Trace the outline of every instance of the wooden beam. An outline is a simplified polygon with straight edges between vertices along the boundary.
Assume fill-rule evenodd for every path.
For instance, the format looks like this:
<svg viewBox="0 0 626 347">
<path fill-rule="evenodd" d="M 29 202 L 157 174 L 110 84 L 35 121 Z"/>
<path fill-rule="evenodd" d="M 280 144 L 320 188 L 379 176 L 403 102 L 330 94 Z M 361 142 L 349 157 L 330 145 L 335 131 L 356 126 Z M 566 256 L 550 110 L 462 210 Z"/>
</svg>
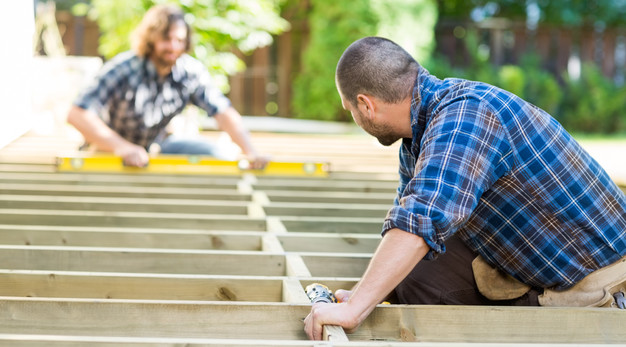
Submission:
<svg viewBox="0 0 626 347">
<path fill-rule="evenodd" d="M 340 253 L 373 253 L 381 240 L 380 234 L 365 234 L 321 233 L 309 232 L 295 233 L 291 233 L 285 233 L 277 236 L 284 249 L 289 252 L 317 252 Z"/>
<path fill-rule="evenodd" d="M 384 219 L 391 205 L 385 204 L 381 205 L 367 204 L 363 203 L 359 204 L 319 203 L 297 202 L 291 202 L 287 203 L 270 203 L 263 207 L 267 215 L 278 216 L 306 216 L 329 217 L 345 217 L 370 218 L 374 217 Z"/>
<path fill-rule="evenodd" d="M 415 343 L 394 341 L 362 341 L 340 342 L 293 340 L 274 340 L 240 339 L 197 338 L 177 337 L 162 338 L 156 337 L 120 337 L 98 336 L 69 336 L 47 335 L 0 334 L 0 344 L 21 347 L 42 347 L 55 346 L 71 347 L 86 346 L 107 347 L 123 345 L 140 346 L 161 346 L 166 347 L 195 346 L 210 347 L 214 346 L 245 347 L 350 347 L 446 347 L 452 346 L 457 347 L 484 347 L 485 343 L 441 342 L 419 342 Z M 498 343 L 497 346 L 508 347 L 565 347 L 560 343 Z M 572 346 L 581 347 L 598 347 L 598 344 L 576 343 Z"/>
<path fill-rule="evenodd" d="M 355 233 L 380 234 L 383 221 L 383 218 L 362 218 L 340 217 L 333 217 L 283 216 L 279 218 L 289 232 L 310 232 L 333 233 Z"/>
<path fill-rule="evenodd" d="M 222 250 L 238 250 L 257 251 L 262 250 L 261 241 L 266 232 L 185 230 L 162 229 L 152 228 L 79 227 L 73 226 L 0 225 L 0 244 L 9 245 L 65 246 L 92 247 L 151 248 Z"/>
<path fill-rule="evenodd" d="M 340 192 L 324 192 L 300 191 L 295 195 L 293 191 L 277 190 L 265 190 L 265 192 L 271 202 L 295 202 L 318 203 L 335 203 L 358 204 L 376 204 L 381 205 L 388 204 L 390 208 L 395 198 L 395 191 L 391 191 L 388 193 L 362 193 Z"/>
<path fill-rule="evenodd" d="M 0 301 L 0 334 L 44 334 L 49 335 L 171 338 L 190 338 L 280 340 L 305 340 L 302 321 L 310 310 L 310 305 L 267 303 L 184 301 L 105 300 L 19 298 L 3 297 Z M 433 343 L 534 343 L 543 344 L 566 343 L 586 344 L 595 343 L 623 343 L 626 339 L 626 316 L 619 309 L 593 308 L 544 308 L 512 307 L 400 305 L 379 305 L 354 333 L 348 335 L 350 341 L 383 341 Z"/>
<path fill-rule="evenodd" d="M 234 301 L 282 302 L 283 298 L 283 278 L 274 276 L 192 275 L 173 274 L 173 275 L 158 274 L 83 272 L 20 270 L 0 270 L 0 296 L 25 297 L 116 299 L 175 300 Z"/>
<path fill-rule="evenodd" d="M 300 256 L 313 277 L 353 277 L 360 278 L 364 273 L 371 258 L 372 254 L 357 254 L 353 253 L 339 254 L 315 253 L 301 253 Z"/>
<path fill-rule="evenodd" d="M 0 172 L 15 173 L 33 172 L 38 173 L 52 173 L 56 171 L 53 165 L 45 164 L 11 163 L 4 162 L 0 164 Z"/>
<path fill-rule="evenodd" d="M 4 183 L 0 182 L 0 190 L 3 194 L 26 195 L 98 196 L 101 197 L 127 197 L 144 198 L 167 199 L 190 199 L 213 200 L 238 200 L 251 201 L 251 195 L 231 189 L 178 188 L 160 187 L 123 187 L 100 185 L 88 185 L 84 186 L 66 185 L 24 184 Z"/>
<path fill-rule="evenodd" d="M 125 248 L 64 247 L 34 246 L 20 246 L 0 245 L 0 263 L 3 269 L 26 270 L 68 271 L 118 272 L 139 273 L 186 274 L 237 275 L 285 276 L 285 255 L 279 254 L 245 251 L 179 250 Z"/>
<path fill-rule="evenodd" d="M 175 301 L 64 299 L 29 298 L 31 299 L 0 298 L 0 333 L 11 334 L 29 334 L 138 337 L 155 337 L 166 338 L 177 337 L 227 339 L 232 338 L 265 340 L 269 339 L 296 340 L 305 340 L 302 321 L 311 306 L 287 306 L 277 303 L 268 303 L 260 304 L 241 302 L 228 305 L 216 302 L 198 301 Z"/>
<path fill-rule="evenodd" d="M 294 278 L 287 278 L 283 280 L 283 294 L 282 301 L 286 303 L 295 303 L 306 304 L 311 302 L 306 293 L 299 280 Z"/>
<path fill-rule="evenodd" d="M 184 188 L 200 188 L 207 189 L 226 188 L 235 189 L 241 178 L 235 177 L 209 176 L 177 175 L 133 174 L 122 175 L 113 173 L 109 174 L 63 173 L 5 172 L 0 171 L 0 181 L 7 183 L 26 184 L 43 184 L 56 185 L 60 184 L 85 185 L 108 185 L 142 187 L 161 187 Z"/>
<path fill-rule="evenodd" d="M 123 197 L 66 196 L 36 195 L 14 195 L 2 194 L 0 198 L 0 209 L 43 209 L 76 210 L 115 211 L 138 212 L 194 213 L 215 214 L 244 215 L 248 214 L 249 202 L 226 200 L 170 199 L 158 199 Z"/>
<path fill-rule="evenodd" d="M 286 275 L 296 277 L 311 277 L 311 273 L 301 257 L 297 254 L 286 254 Z"/>
<path fill-rule="evenodd" d="M 0 209 L 0 219 L 3 224 L 34 225 L 96 226 L 122 227 L 194 229 L 199 230 L 233 230 L 262 231 L 266 230 L 265 218 L 250 218 L 246 216 L 233 216 L 198 214 L 135 212 L 101 211 L 77 211 L 30 209 Z"/>
<path fill-rule="evenodd" d="M 372 193 L 382 193 L 395 192 L 398 187 L 398 181 L 388 181 L 347 180 L 327 179 L 299 179 L 295 178 L 291 179 L 287 178 L 283 179 L 269 178 L 259 177 L 258 182 L 254 185 L 256 190 L 273 190 L 306 191 L 334 191 Z"/>
</svg>

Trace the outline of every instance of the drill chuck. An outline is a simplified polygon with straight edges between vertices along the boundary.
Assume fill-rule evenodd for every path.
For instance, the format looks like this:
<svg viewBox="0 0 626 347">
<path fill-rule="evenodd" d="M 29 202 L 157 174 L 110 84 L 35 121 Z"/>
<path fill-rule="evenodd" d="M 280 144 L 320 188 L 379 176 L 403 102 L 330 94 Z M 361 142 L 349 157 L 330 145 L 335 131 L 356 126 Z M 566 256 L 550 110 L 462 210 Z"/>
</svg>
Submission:
<svg viewBox="0 0 626 347">
<path fill-rule="evenodd" d="M 337 299 L 332 292 L 327 286 L 317 283 L 313 283 L 306 287 L 306 293 L 312 303 L 336 303 Z"/>
</svg>

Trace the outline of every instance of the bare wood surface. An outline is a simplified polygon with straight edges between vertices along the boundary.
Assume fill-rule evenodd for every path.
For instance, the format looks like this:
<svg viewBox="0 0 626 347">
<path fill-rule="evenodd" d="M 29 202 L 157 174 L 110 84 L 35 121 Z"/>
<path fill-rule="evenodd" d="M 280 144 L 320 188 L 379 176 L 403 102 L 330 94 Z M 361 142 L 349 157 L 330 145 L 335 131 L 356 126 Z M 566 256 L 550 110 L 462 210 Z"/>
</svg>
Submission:
<svg viewBox="0 0 626 347">
<path fill-rule="evenodd" d="M 52 171 L 53 156 L 66 145 L 61 138 L 28 136 L 0 151 L 0 265 L 0 330 L 0 344 L 32 346 L 64 345 L 138 345 L 283 346 L 476 346 L 493 343 L 511 346 L 550 346 L 556 344 L 618 343 L 626 341 L 624 315 L 616 310 L 387 305 L 377 308 L 356 332 L 347 335 L 349 342 L 307 342 L 301 321 L 311 309 L 303 288 L 314 282 L 323 283 L 333 290 L 352 288 L 358 281 L 380 239 L 381 220 L 395 197 L 397 182 L 397 148 L 384 148 L 361 136 L 334 137 L 298 136 L 307 146 L 293 146 L 293 135 L 255 134 L 260 150 L 280 158 L 330 160 L 332 173 L 328 179 L 279 178 L 250 176 L 224 177 L 76 174 L 62 174 Z"/>
<path fill-rule="evenodd" d="M 263 218 L 252 219 L 246 216 L 233 216 L 197 214 L 141 212 L 105 211 L 85 211 L 29 209 L 0 209 L 0 219 L 3 223 L 10 224 L 35 225 L 95 226 L 161 228 L 197 229 L 261 231 L 266 229 L 266 224 Z"/>
<path fill-rule="evenodd" d="M 5 194 L 46 195 L 81 196 L 120 197 L 150 198 L 161 199 L 190 199 L 213 200 L 238 200 L 251 201 L 251 195 L 231 189 L 178 188 L 162 187 L 119 187 L 112 185 L 89 185 L 85 186 L 67 185 L 27 184 L 5 183 L 0 182 L 0 190 Z"/>
<path fill-rule="evenodd" d="M 175 300 L 210 301 L 241 301 L 282 302 L 283 281 L 282 277 L 262 276 L 206 275 L 119 273 L 18 270 L 0 270 L 0 296 L 26 297 L 71 298 L 116 299 Z"/>
<path fill-rule="evenodd" d="M 5 297 L 0 299 L 0 333 L 15 334 L 32 334 L 135 337 L 174 337 L 305 340 L 301 321 L 310 310 L 310 305 L 275 303 L 255 303 L 172 302 L 137 300 L 26 299 Z M 367 318 L 357 332 L 348 335 L 350 341 L 386 340 L 395 341 L 410 338 L 417 342 L 561 343 L 610 343 L 619 344 L 626 340 L 626 316 L 618 309 L 588 308 L 543 308 L 451 306 L 397 306 L 381 305 Z M 250 326 L 256 329 L 241 329 L 240 326 Z"/>
<path fill-rule="evenodd" d="M 219 214 L 244 215 L 248 213 L 250 203 L 245 201 L 217 200 L 167 199 L 163 199 L 108 197 L 80 196 L 42 195 L 16 195 L 2 194 L 0 198 L 0 208 L 9 209 L 44 209 L 77 210 L 114 211 L 139 212 L 152 212 L 204 214 Z"/>
<path fill-rule="evenodd" d="M 52 226 L 44 225 L 6 225 L 0 224 L 0 244 L 5 245 L 63 246 L 94 247 L 149 248 L 180 249 L 231 250 L 240 250 L 257 251 L 261 250 L 261 241 L 267 232 L 225 231 L 145 228 L 111 227 Z"/>
<path fill-rule="evenodd" d="M 27 270 L 117 272 L 142 273 L 185 274 L 240 275 L 285 276 L 285 255 L 250 251 L 183 250 L 126 248 L 62 247 L 40 246 L 22 246 L 0 245 L 0 263 L 4 269 Z"/>
</svg>

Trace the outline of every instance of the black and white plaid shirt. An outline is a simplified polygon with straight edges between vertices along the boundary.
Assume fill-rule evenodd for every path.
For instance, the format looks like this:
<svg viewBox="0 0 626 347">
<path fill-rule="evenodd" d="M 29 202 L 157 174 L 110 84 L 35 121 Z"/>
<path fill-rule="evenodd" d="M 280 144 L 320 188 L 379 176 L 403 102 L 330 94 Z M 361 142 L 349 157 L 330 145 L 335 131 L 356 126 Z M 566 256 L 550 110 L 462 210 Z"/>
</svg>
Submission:
<svg viewBox="0 0 626 347">
<path fill-rule="evenodd" d="M 181 113 L 185 106 L 190 103 L 202 108 L 211 116 L 223 111 L 231 105 L 229 99 L 223 95 L 217 87 L 213 85 L 210 75 L 202 63 L 188 55 L 184 54 L 178 59 L 170 74 L 160 79 L 153 62 L 146 58 L 139 57 L 132 52 L 126 52 L 118 55 L 105 64 L 94 81 L 75 100 L 74 105 L 95 112 L 115 131 L 128 141 L 147 148 L 156 140 L 165 134 L 165 127 L 175 115 Z"/>
</svg>

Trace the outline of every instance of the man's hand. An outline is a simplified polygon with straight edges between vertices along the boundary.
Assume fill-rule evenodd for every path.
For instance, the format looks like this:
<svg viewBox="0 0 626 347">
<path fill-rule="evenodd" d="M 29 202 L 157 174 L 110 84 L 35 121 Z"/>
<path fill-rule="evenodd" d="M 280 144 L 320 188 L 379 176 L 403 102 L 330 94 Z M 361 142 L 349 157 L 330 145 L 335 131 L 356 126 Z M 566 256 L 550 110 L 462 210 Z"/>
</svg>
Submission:
<svg viewBox="0 0 626 347">
<path fill-rule="evenodd" d="M 350 291 L 342 289 L 337 289 L 334 294 L 336 298 L 339 303 L 346 302 L 348 302 L 349 299 L 352 294 L 352 291 Z"/>
<path fill-rule="evenodd" d="M 249 162 L 249 168 L 255 170 L 260 170 L 264 169 L 269 162 L 270 161 L 269 156 L 254 154 L 256 155 L 251 155 L 246 157 Z"/>
<path fill-rule="evenodd" d="M 344 302 L 336 304 L 317 304 L 313 305 L 311 312 L 305 319 L 305 330 L 310 339 L 318 340 L 322 338 L 322 325 L 339 325 L 351 331 L 359 326 L 372 311 L 407 275 L 426 254 L 430 248 L 423 239 L 419 236 L 395 228 L 387 231 L 372 258 L 362 278 L 354 288 L 352 292 L 344 291 L 339 291 L 334 294 L 339 295 Z"/>
<path fill-rule="evenodd" d="M 114 151 L 115 155 L 122 157 L 125 165 L 129 166 L 144 167 L 148 165 L 149 160 L 149 156 L 146 150 L 142 147 L 131 143 L 128 143 L 123 146 L 119 148 Z"/>
<path fill-rule="evenodd" d="M 308 336 L 312 340 L 321 340 L 323 332 L 323 325 L 338 325 L 343 327 L 348 332 L 350 332 L 357 328 L 365 317 L 359 318 L 360 314 L 354 309 L 350 303 L 345 302 L 343 303 L 334 304 L 320 303 L 314 304 L 310 313 L 304 320 L 305 327 L 304 329 Z"/>
</svg>

